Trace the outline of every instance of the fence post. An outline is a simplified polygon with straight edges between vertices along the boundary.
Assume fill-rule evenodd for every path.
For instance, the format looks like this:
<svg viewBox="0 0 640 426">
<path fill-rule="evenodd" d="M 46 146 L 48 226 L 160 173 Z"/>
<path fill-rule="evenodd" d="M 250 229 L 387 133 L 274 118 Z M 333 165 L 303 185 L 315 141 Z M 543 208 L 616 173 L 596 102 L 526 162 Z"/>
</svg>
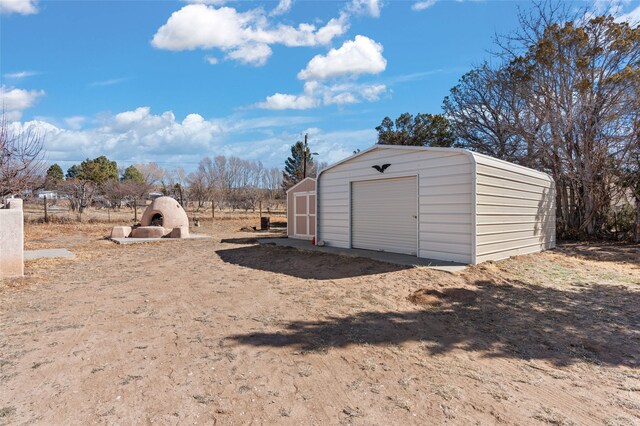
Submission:
<svg viewBox="0 0 640 426">
<path fill-rule="evenodd" d="M 45 194 L 44 199 L 44 219 L 45 223 L 49 223 L 48 213 L 47 208 L 47 198 Z"/>
</svg>

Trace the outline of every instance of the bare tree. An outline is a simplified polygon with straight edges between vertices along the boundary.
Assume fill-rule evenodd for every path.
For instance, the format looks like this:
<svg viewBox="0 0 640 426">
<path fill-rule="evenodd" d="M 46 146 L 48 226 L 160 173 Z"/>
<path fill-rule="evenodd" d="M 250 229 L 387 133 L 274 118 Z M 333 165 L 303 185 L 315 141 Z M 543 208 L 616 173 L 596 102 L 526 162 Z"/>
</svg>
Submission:
<svg viewBox="0 0 640 426">
<path fill-rule="evenodd" d="M 277 168 L 270 168 L 263 171 L 261 187 L 264 188 L 265 194 L 263 201 L 265 202 L 267 208 L 277 207 L 279 203 L 284 199 L 284 191 L 282 188 L 282 180 L 283 178 L 282 171 Z"/>
<path fill-rule="evenodd" d="M 72 210 L 82 214 L 86 208 L 90 206 L 92 203 L 97 191 L 97 185 L 92 181 L 75 178 L 71 178 L 61 183 L 58 188 L 60 194 L 68 198 Z"/>
<path fill-rule="evenodd" d="M 604 235 L 608 232 L 607 220 L 616 188 L 620 186 L 620 172 L 637 142 L 637 115 L 640 108 L 638 97 L 640 49 L 640 28 L 617 22 L 610 16 L 601 16 L 588 19 L 572 19 L 562 8 L 541 4 L 530 14 L 521 16 L 521 31 L 500 40 L 496 68 L 486 64 L 466 75 L 445 100 L 445 109 L 463 143 L 472 149 L 549 172 L 556 182 L 558 230 L 561 235 L 568 237 Z"/>
<path fill-rule="evenodd" d="M 105 183 L 102 188 L 104 195 L 113 207 L 121 208 L 122 202 L 126 200 L 129 194 L 128 189 L 126 186 L 125 182 L 112 180 Z"/>
<path fill-rule="evenodd" d="M 135 167 L 142 175 L 146 184 L 150 187 L 150 189 L 160 184 L 167 171 L 157 164 L 157 163 L 152 162 L 148 163 L 144 163 L 134 164 Z"/>
<path fill-rule="evenodd" d="M 517 161 L 522 158 L 523 144 L 523 139 L 515 129 L 516 101 L 517 92 L 514 87 L 514 81 L 507 75 L 509 71 L 505 69 L 493 69 L 487 62 L 463 76 L 459 83 L 444 100 L 444 108 L 455 130 L 456 136 L 464 141 L 465 146 L 479 152 L 509 161 Z"/>
<path fill-rule="evenodd" d="M 150 185 L 145 182 L 141 182 L 130 180 L 126 180 L 120 181 L 112 180 L 107 182 L 102 186 L 102 190 L 105 196 L 110 202 L 113 205 L 120 208 L 124 202 L 130 205 L 138 200 L 142 199 L 146 196 L 150 189 Z"/>
<path fill-rule="evenodd" d="M 640 108 L 638 111 L 638 117 L 635 121 L 635 141 L 626 158 L 623 166 L 620 170 L 619 183 L 624 195 L 629 195 L 633 201 L 635 209 L 635 220 L 633 226 L 633 241 L 640 244 Z"/>
<path fill-rule="evenodd" d="M 45 170 L 43 146 L 44 138 L 37 128 L 32 126 L 22 130 L 11 129 L 3 111 L 0 121 L 0 197 L 20 193 L 28 189 L 34 189 L 33 184 L 41 180 Z"/>
<path fill-rule="evenodd" d="M 186 173 L 182 167 L 180 167 L 170 170 L 164 170 L 160 182 L 164 195 L 170 196 L 179 201 L 181 205 L 186 206 L 185 202 L 188 202 L 188 194 L 186 190 L 186 185 L 187 177 Z"/>
<path fill-rule="evenodd" d="M 201 209 L 210 198 L 209 188 L 207 184 L 207 177 L 203 170 L 198 169 L 194 172 L 190 173 L 187 177 L 188 193 L 190 199 L 197 202 L 197 209 Z"/>
</svg>

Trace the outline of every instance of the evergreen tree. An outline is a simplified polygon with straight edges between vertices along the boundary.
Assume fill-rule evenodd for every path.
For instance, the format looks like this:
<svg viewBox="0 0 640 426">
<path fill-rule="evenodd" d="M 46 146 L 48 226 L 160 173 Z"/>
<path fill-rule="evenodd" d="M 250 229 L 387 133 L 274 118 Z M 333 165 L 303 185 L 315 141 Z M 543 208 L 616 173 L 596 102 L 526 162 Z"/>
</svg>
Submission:
<svg viewBox="0 0 640 426">
<path fill-rule="evenodd" d="M 304 162 L 305 158 L 305 150 L 306 152 L 306 163 L 307 177 L 313 165 L 313 160 L 308 145 L 305 149 L 305 144 L 301 141 L 297 141 L 291 148 L 291 155 L 285 162 L 285 167 L 283 173 L 283 188 L 286 190 L 305 178 L 304 173 L 305 166 Z"/>
<path fill-rule="evenodd" d="M 145 181 L 144 176 L 140 172 L 135 166 L 131 165 L 125 169 L 122 179 L 124 181 L 130 181 L 134 182 L 141 183 Z"/>
<path fill-rule="evenodd" d="M 73 165 L 67 170 L 66 177 L 68 179 L 73 179 L 77 177 L 80 171 L 80 169 L 78 165 Z"/>
<path fill-rule="evenodd" d="M 99 185 L 101 185 L 110 180 L 118 180 L 117 164 L 115 161 L 111 161 L 105 156 L 100 156 L 92 160 L 87 159 L 81 163 L 77 177 L 83 180 L 91 181 Z"/>
<path fill-rule="evenodd" d="M 455 137 L 448 119 L 444 116 L 439 114 L 418 114 L 414 117 L 411 113 L 403 113 L 394 121 L 387 117 L 383 119 L 380 125 L 376 127 L 378 134 L 378 144 L 441 147 L 452 147 L 455 142 Z"/>
<path fill-rule="evenodd" d="M 45 184 L 45 188 L 50 190 L 56 188 L 60 182 L 64 181 L 64 174 L 61 168 L 58 164 L 54 164 L 48 168 L 46 175 Z"/>
</svg>

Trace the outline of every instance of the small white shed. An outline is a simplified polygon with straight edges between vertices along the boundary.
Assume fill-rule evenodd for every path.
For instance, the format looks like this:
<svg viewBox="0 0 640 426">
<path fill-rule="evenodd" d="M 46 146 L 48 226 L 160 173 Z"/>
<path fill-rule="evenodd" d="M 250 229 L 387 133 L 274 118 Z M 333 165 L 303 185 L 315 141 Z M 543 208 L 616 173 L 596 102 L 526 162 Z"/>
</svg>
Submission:
<svg viewBox="0 0 640 426">
<path fill-rule="evenodd" d="M 555 191 L 553 179 L 547 174 L 463 149 L 376 145 L 320 171 L 317 181 L 317 241 L 322 241 L 328 246 L 365 249 L 401 253 L 440 260 L 476 264 L 484 261 L 502 259 L 515 255 L 535 252 L 555 247 Z"/>
<path fill-rule="evenodd" d="M 310 240 L 315 236 L 316 222 L 316 180 L 312 178 L 307 177 L 296 184 L 287 190 L 287 234 L 289 238 L 302 239 Z"/>
</svg>

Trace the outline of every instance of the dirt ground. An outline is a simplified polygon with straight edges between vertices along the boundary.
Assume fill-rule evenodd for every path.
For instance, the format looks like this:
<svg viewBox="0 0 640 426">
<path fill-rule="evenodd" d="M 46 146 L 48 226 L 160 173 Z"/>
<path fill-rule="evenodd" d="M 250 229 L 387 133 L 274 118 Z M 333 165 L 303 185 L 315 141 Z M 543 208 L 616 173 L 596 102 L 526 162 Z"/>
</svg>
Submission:
<svg viewBox="0 0 640 426">
<path fill-rule="evenodd" d="M 214 238 L 120 246 L 104 239 L 108 224 L 27 224 L 27 248 L 67 247 L 77 258 L 27 261 L 25 278 L 0 281 L 0 423 L 13 424 L 434 424 L 469 424 L 640 425 L 640 250 L 639 246 L 567 244 L 555 251 L 483 264 L 455 274 L 290 249 L 239 243 L 254 234 L 237 231 L 243 225 L 257 225 L 256 219 L 210 221 L 194 231 L 213 234 Z M 235 239 L 236 243 L 222 243 L 220 239 Z"/>
</svg>

